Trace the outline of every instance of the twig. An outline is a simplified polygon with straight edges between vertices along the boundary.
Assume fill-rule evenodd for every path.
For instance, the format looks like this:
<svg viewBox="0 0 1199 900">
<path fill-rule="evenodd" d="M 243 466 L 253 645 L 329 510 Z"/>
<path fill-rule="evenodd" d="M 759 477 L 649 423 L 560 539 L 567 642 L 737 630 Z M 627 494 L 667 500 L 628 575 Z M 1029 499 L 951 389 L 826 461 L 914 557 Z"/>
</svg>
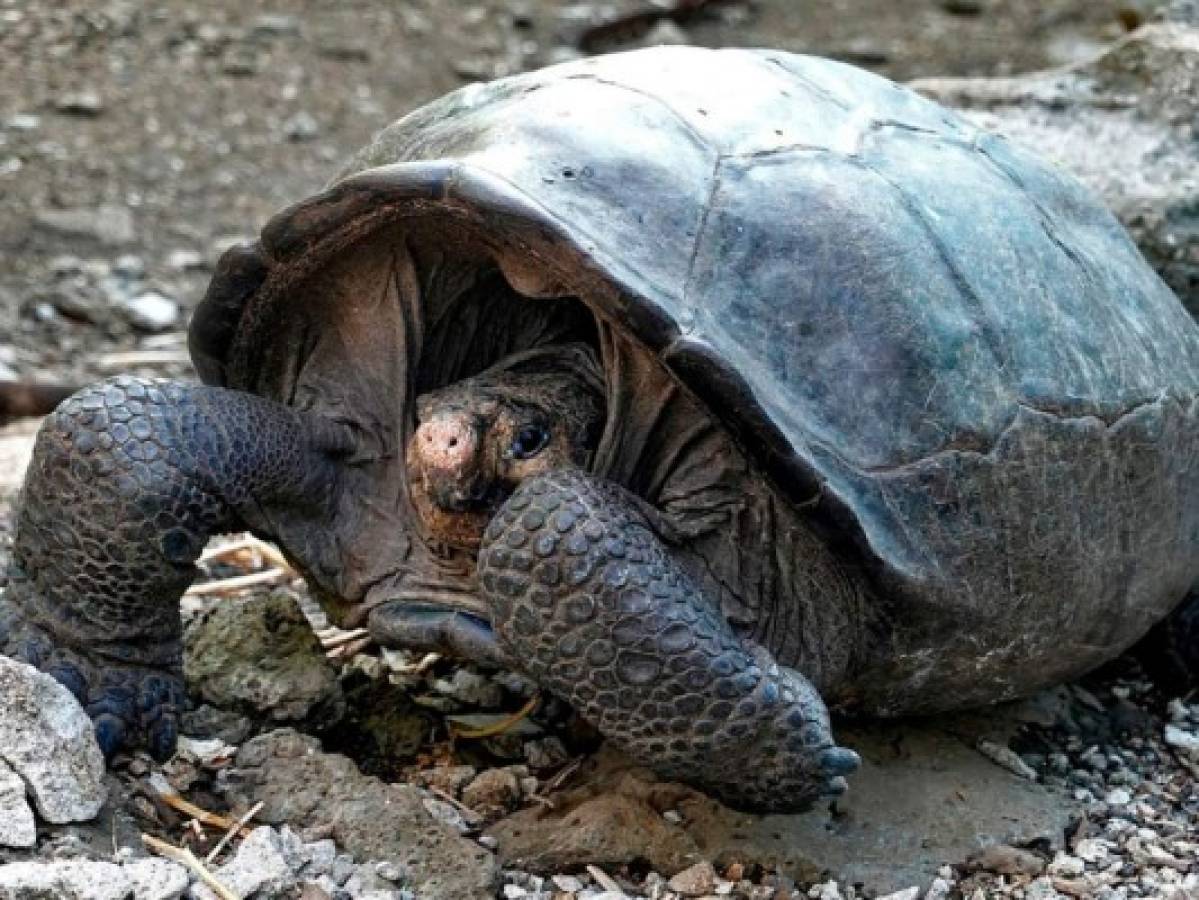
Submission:
<svg viewBox="0 0 1199 900">
<path fill-rule="evenodd" d="M 177 794 L 158 791 L 158 795 L 164 803 L 204 824 L 223 829 L 236 828 L 245 837 L 250 831 L 233 820 L 215 813 L 210 812 L 189 802 Z"/>
<path fill-rule="evenodd" d="M 246 813 L 233 824 L 206 857 L 205 862 L 212 863 L 232 838 L 241 830 L 246 827 L 248 823 L 264 806 L 265 801 L 259 801 Z"/>
<path fill-rule="evenodd" d="M 137 366 L 187 365 L 191 360 L 187 350 L 144 350 L 122 351 L 102 355 L 98 361 L 98 368 L 105 374 Z"/>
<path fill-rule="evenodd" d="M 425 654 L 420 660 L 415 663 L 395 667 L 391 670 L 394 675 L 422 675 L 443 658 L 437 653 L 430 652 Z"/>
<path fill-rule="evenodd" d="M 256 585 L 265 584 L 291 576 L 289 571 L 278 568 L 273 568 L 265 571 L 213 581 L 191 586 L 185 593 L 189 596 L 201 596 L 230 594 Z"/>
<path fill-rule="evenodd" d="M 365 628 L 358 628 L 346 631 L 335 628 L 329 628 L 317 633 L 322 645 L 327 651 L 352 642 L 369 635 L 369 631 Z"/>
<path fill-rule="evenodd" d="M 184 865 L 193 871 L 222 900 L 242 900 L 238 896 L 219 881 L 189 849 L 176 847 L 166 842 L 149 835 L 141 834 L 142 840 L 149 849 L 162 856 Z"/>
<path fill-rule="evenodd" d="M 482 820 L 482 815 L 477 811 L 455 798 L 447 792 L 434 786 L 430 786 L 429 791 L 437 797 L 453 806 L 464 814 L 464 818 L 470 826 L 476 825 Z"/>
<path fill-rule="evenodd" d="M 583 761 L 583 757 L 578 757 L 573 760 L 549 780 L 544 787 L 544 793 L 550 794 L 559 789 L 563 784 L 567 780 L 579 769 Z"/>
<path fill-rule="evenodd" d="M 479 739 L 491 737 L 501 734 L 507 731 L 531 714 L 541 699 L 540 693 L 536 693 L 522 708 L 511 715 L 490 725 L 475 729 L 461 728 L 452 724 L 449 731 L 454 738 Z"/>
<path fill-rule="evenodd" d="M 247 535 L 231 542 L 204 550 L 198 562 L 205 563 L 218 559 L 243 550 L 254 550 L 276 568 L 291 570 L 291 565 L 277 548 L 251 535 Z"/>
<path fill-rule="evenodd" d="M 368 635 L 351 641 L 326 652 L 326 658 L 331 659 L 350 659 L 371 645 L 373 638 Z"/>
<path fill-rule="evenodd" d="M 606 891 L 614 892 L 623 897 L 627 896 L 619 884 L 600 868 L 594 865 L 587 865 L 586 869 L 590 876 Z"/>
</svg>

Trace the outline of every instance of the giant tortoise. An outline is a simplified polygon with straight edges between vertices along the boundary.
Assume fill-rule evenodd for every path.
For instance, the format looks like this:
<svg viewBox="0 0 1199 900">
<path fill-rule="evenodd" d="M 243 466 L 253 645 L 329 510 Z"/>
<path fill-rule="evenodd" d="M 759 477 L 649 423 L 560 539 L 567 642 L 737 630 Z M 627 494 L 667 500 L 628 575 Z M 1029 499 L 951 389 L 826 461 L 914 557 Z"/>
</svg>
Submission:
<svg viewBox="0 0 1199 900">
<path fill-rule="evenodd" d="M 210 534 L 244 528 L 277 542 L 340 625 L 365 626 L 380 644 L 436 649 L 522 672 L 561 697 L 632 756 L 746 809 L 789 810 L 843 789 L 858 757 L 833 742 L 827 708 L 883 717 L 1004 701 L 1086 672 L 1132 646 L 1159 622 L 1170 658 L 1193 666 L 1199 630 L 1179 607 L 1199 576 L 1199 329 L 1108 213 L 1073 179 L 896 84 L 836 62 L 769 51 L 661 48 L 578 61 L 459 90 L 387 127 L 324 191 L 276 215 L 255 243 L 226 253 L 190 326 L 191 354 L 205 386 L 117 377 L 68 398 L 42 428 L 18 513 L 13 573 L 0 620 L 0 646 L 68 684 L 93 717 L 104 749 L 139 743 L 169 754 L 182 702 L 179 597 Z"/>
</svg>

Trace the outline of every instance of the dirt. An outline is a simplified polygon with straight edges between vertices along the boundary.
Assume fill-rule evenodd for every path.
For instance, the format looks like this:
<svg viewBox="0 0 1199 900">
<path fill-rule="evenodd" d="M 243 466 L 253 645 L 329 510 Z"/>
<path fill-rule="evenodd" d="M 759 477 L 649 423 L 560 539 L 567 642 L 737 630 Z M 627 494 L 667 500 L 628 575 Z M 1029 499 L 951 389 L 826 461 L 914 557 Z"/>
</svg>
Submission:
<svg viewBox="0 0 1199 900">
<path fill-rule="evenodd" d="M 300 2 L 272 5 L 256 2 L 158 3 L 0 0 L 0 374 L 79 380 L 134 367 L 171 375 L 189 374 L 181 333 L 208 280 L 208 268 L 224 245 L 255 233 L 273 212 L 319 188 L 341 160 L 399 114 L 471 80 L 519 71 L 569 56 L 580 29 L 609 14 L 641 7 L 636 3 L 498 2 L 450 4 L 427 0 L 397 4 Z M 1124 0 L 838 0 L 819 4 L 764 0 L 720 5 L 679 33 L 657 32 L 655 36 L 710 45 L 767 45 L 846 58 L 894 77 L 1022 71 L 1065 62 L 1120 34 L 1126 23 L 1149 12 Z M 112 307 L 147 290 L 178 302 L 182 315 L 162 333 L 148 334 Z M 130 278 L 118 263 L 130 254 L 146 273 Z M 87 217 L 100 206 L 108 209 L 97 223 Z M 109 291 L 94 301 L 103 279 Z"/>
</svg>

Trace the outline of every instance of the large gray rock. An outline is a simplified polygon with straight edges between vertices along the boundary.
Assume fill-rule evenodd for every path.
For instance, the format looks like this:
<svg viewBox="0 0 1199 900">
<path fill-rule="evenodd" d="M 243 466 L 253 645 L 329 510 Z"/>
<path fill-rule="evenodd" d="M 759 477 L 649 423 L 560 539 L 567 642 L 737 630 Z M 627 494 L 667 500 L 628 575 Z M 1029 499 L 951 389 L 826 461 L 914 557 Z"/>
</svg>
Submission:
<svg viewBox="0 0 1199 900">
<path fill-rule="evenodd" d="M 82 860 L 64 860 L 52 862 L 19 862 L 0 866 L 0 900 L 99 900 L 128 900 L 133 896 L 133 884 L 121 866 L 111 863 Z"/>
<path fill-rule="evenodd" d="M 424 806 L 422 793 L 411 785 L 386 783 L 377 778 L 362 775 L 351 760 L 343 756 L 323 753 L 317 740 L 287 729 L 256 737 L 240 748 L 233 770 L 225 776 L 226 791 L 233 803 L 248 806 L 261 801 L 265 804 L 255 819 L 262 823 L 324 831 L 342 848 L 362 860 L 390 861 L 406 870 L 405 884 L 422 900 L 480 900 L 493 897 L 500 872 L 493 856 L 455 830 L 433 819 Z"/>
<path fill-rule="evenodd" d="M 294 598 L 281 591 L 232 603 L 219 603 L 189 624 L 185 634 L 185 675 L 191 695 L 221 709 L 231 710 L 274 723 L 305 723 L 317 729 L 333 725 L 344 712 L 344 701 L 337 675 Z"/>
<path fill-rule="evenodd" d="M 1009 773 L 973 749 L 974 738 L 956 736 L 958 729 L 1007 728 L 993 710 L 975 724 L 969 717 L 841 729 L 838 738 L 864 757 L 846 796 L 804 815 L 750 815 L 738 813 L 689 788 L 659 782 L 653 775 L 605 748 L 569 789 L 551 797 L 554 806 L 521 810 L 489 828 L 504 865 L 548 874 L 594 863 L 620 864 L 643 860 L 668 877 L 702 859 L 722 867 L 731 863 L 756 864 L 808 883 L 830 875 L 842 883 L 863 884 L 870 896 L 932 883 L 939 866 L 957 864 L 981 847 L 998 844 L 1021 845 L 1042 839 L 1060 845 L 1065 827 L 1079 808 L 1061 793 Z"/>
<path fill-rule="evenodd" d="M 27 801 L 24 780 L 4 762 L 0 760 L 0 846 L 15 848 L 29 848 L 36 844 L 36 826 L 33 812 Z"/>
<path fill-rule="evenodd" d="M 24 664 L 0 656 L 0 758 L 23 779 L 40 815 L 50 823 L 84 822 L 96 817 L 105 799 L 103 757 L 94 737 L 92 724 L 73 695 L 54 679 Z"/>
<path fill-rule="evenodd" d="M 1007 78 L 936 78 L 919 80 L 911 85 L 926 95 L 960 109 L 975 123 L 1003 134 L 1068 169 L 1097 192 L 1130 231 L 1144 254 L 1195 315 L 1199 316 L 1199 28 L 1193 0 L 1173 4 L 1170 21 L 1154 22 L 1123 38 L 1093 60 L 1061 69 Z"/>
</svg>

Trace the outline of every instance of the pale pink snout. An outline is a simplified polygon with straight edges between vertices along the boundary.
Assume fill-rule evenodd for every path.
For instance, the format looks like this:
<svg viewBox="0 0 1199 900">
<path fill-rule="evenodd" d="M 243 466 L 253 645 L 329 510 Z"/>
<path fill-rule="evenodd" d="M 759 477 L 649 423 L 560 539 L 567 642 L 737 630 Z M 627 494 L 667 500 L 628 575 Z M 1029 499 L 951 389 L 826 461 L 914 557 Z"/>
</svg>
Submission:
<svg viewBox="0 0 1199 900">
<path fill-rule="evenodd" d="M 414 449 L 426 471 L 459 473 L 470 467 L 478 451 L 478 435 L 469 416 L 459 413 L 441 413 L 420 424 L 414 436 Z"/>
</svg>

